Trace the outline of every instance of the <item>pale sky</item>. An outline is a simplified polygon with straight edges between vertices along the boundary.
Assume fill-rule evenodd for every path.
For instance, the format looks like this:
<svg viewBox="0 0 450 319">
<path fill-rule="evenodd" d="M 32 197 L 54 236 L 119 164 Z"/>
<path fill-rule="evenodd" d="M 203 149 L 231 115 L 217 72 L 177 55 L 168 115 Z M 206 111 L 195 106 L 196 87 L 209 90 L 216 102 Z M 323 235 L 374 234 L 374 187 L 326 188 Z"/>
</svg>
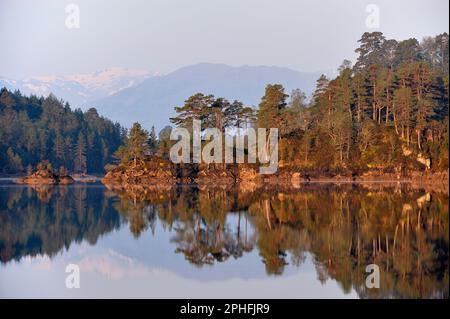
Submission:
<svg viewBox="0 0 450 319">
<path fill-rule="evenodd" d="M 0 0 L 0 76 L 18 79 L 31 76 L 52 74 L 57 75 L 96 71 L 115 66 L 130 68 L 140 68 L 167 73 L 183 66 L 202 62 L 223 63 L 235 66 L 244 65 L 273 65 L 287 67 L 300 71 L 324 71 L 337 68 L 344 58 L 355 59 L 354 50 L 361 35 L 367 31 L 382 31 L 388 38 L 403 39 L 413 37 L 420 38 L 449 31 L 449 0 L 443 0 L 210 0 L 114 0 Z M 78 4 L 80 11 L 80 29 L 70 29 L 66 27 L 66 6 L 71 3 Z M 367 29 L 366 22 L 368 4 L 377 4 L 380 9 L 380 29 Z"/>
</svg>

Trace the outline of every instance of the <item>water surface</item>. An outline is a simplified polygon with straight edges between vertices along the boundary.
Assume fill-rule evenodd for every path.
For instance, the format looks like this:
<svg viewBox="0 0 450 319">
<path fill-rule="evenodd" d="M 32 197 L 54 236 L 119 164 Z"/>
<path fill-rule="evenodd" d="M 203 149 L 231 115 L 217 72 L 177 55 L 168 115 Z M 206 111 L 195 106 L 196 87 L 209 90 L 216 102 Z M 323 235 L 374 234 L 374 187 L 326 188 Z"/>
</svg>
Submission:
<svg viewBox="0 0 450 319">
<path fill-rule="evenodd" d="M 193 187 L 138 189 L 123 191 L 113 191 L 98 183 L 63 186 L 33 187 L 13 184 L 3 179 L 0 183 L 0 297 L 38 297 L 87 298 L 110 297 L 167 298 L 448 298 L 449 251 L 448 194 L 413 190 L 407 185 L 388 186 L 377 184 L 361 186 L 351 185 L 306 184 L 297 189 L 274 189 L 260 190 L 228 188 L 200 189 Z M 66 288 L 66 267 L 69 263 L 80 266 L 80 289 Z M 380 288 L 368 289 L 365 284 L 367 264 L 377 264 L 380 270 Z"/>
</svg>

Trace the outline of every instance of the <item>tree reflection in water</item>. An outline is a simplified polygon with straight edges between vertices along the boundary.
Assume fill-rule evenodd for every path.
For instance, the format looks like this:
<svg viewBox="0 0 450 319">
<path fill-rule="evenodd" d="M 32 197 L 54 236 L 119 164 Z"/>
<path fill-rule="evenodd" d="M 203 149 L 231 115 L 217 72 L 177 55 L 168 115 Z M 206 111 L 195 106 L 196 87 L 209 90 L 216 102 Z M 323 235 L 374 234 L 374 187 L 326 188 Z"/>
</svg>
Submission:
<svg viewBox="0 0 450 319">
<path fill-rule="evenodd" d="M 147 188 L 137 187 L 124 190 L 79 187 L 57 187 L 33 189 L 28 187 L 7 188 L 0 193 L 0 257 L 2 263 L 39 254 L 52 256 L 72 243 L 85 239 L 93 245 L 100 235 L 111 231 L 125 223 L 136 238 L 149 229 L 155 234 L 155 223 L 159 223 L 172 234 L 171 241 L 190 264 L 200 267 L 226 261 L 230 258 L 239 258 L 254 250 L 258 252 L 268 275 L 281 275 L 287 265 L 300 265 L 309 253 L 313 258 L 319 280 L 335 279 L 346 293 L 355 289 L 361 297 L 379 298 L 398 297 L 448 297 L 449 243 L 448 193 L 428 193 L 423 190 L 411 190 L 405 184 L 396 187 L 342 185 L 338 186 L 310 184 L 298 189 L 268 189 L 255 191 L 237 187 L 232 188 L 200 189 L 193 187 L 159 187 Z M 365 266 L 376 263 L 381 269 L 381 289 L 365 289 Z"/>
</svg>

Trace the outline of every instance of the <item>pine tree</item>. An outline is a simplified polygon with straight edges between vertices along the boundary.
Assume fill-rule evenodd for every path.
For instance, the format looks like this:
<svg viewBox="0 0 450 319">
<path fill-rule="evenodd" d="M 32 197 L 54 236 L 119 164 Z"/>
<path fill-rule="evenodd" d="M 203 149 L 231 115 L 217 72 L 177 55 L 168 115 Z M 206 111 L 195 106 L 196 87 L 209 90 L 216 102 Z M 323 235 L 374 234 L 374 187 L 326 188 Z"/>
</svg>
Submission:
<svg viewBox="0 0 450 319">
<path fill-rule="evenodd" d="M 359 56 L 356 63 L 354 67 L 355 71 L 361 71 L 365 70 L 372 65 L 376 65 L 383 66 L 385 56 L 384 51 L 384 46 L 385 38 L 382 32 L 365 32 L 359 41 L 360 45 L 355 51 Z"/>
<path fill-rule="evenodd" d="M 203 120 L 207 117 L 209 109 L 215 98 L 211 95 L 206 96 L 201 93 L 197 93 L 189 98 L 182 107 L 175 107 L 175 110 L 178 115 L 176 117 L 170 118 L 171 123 L 175 124 L 176 126 L 186 128 L 192 131 L 192 120 Z M 204 122 L 203 125 L 207 125 Z"/>
<path fill-rule="evenodd" d="M 86 148 L 86 143 L 84 135 L 80 132 L 78 136 L 77 143 L 75 147 L 75 151 L 74 168 L 75 172 L 83 174 L 87 174 L 87 169 Z"/>
<path fill-rule="evenodd" d="M 329 80 L 323 73 L 316 82 L 316 88 L 314 92 L 313 97 L 314 102 L 319 102 L 318 99 L 324 96 L 329 84 Z"/>
<path fill-rule="evenodd" d="M 54 146 L 54 155 L 55 159 L 54 164 L 58 166 L 63 165 L 64 165 L 65 161 L 66 154 L 65 153 L 65 146 L 64 141 L 61 135 L 59 134 L 57 134 L 55 139 Z"/>
<path fill-rule="evenodd" d="M 285 94 L 283 86 L 279 84 L 270 85 L 270 84 L 266 86 L 265 93 L 260 102 L 258 112 L 258 124 L 260 128 L 277 128 L 282 129 L 285 123 L 285 119 L 283 117 L 283 112 L 287 105 L 286 100 L 289 95 Z"/>
<path fill-rule="evenodd" d="M 9 162 L 10 172 L 21 171 L 23 170 L 22 160 L 20 156 L 14 152 L 14 151 L 10 146 L 7 151 L 7 157 Z"/>
<path fill-rule="evenodd" d="M 143 129 L 139 123 L 134 123 L 132 128 L 131 128 L 128 140 L 126 147 L 130 156 L 133 161 L 135 166 L 137 165 L 137 161 L 143 160 L 145 156 L 149 153 L 148 136 L 148 132 Z"/>
<path fill-rule="evenodd" d="M 158 150 L 157 154 L 161 157 L 165 158 L 169 158 L 170 147 L 172 146 L 173 141 L 170 140 L 171 130 L 172 132 L 172 127 L 170 126 L 166 126 L 159 132 L 158 136 L 159 138 Z"/>
<path fill-rule="evenodd" d="M 257 114 L 258 128 L 264 128 L 269 132 L 266 136 L 266 156 L 269 156 L 271 150 L 270 149 L 271 128 L 278 128 L 280 136 L 280 148 L 283 148 L 283 143 L 282 136 L 287 133 L 287 123 L 285 113 L 287 104 L 286 101 L 288 95 L 284 93 L 284 87 L 279 84 L 269 85 L 266 86 L 265 93 L 261 100 Z M 280 159 L 284 157 L 280 154 Z"/>
<path fill-rule="evenodd" d="M 115 153 L 115 157 L 119 159 L 123 163 L 127 163 L 131 160 L 136 168 L 138 161 L 143 161 L 146 155 L 149 155 L 150 151 L 150 147 L 148 143 L 149 139 L 149 135 L 147 131 L 142 128 L 140 124 L 136 122 L 133 125 L 128 135 L 124 146 L 119 148 L 117 152 Z"/>
<path fill-rule="evenodd" d="M 158 145 L 158 141 L 156 133 L 155 128 L 156 127 L 152 126 L 149 136 L 148 144 L 149 146 L 149 150 L 151 154 L 153 154 L 157 151 Z"/>
</svg>

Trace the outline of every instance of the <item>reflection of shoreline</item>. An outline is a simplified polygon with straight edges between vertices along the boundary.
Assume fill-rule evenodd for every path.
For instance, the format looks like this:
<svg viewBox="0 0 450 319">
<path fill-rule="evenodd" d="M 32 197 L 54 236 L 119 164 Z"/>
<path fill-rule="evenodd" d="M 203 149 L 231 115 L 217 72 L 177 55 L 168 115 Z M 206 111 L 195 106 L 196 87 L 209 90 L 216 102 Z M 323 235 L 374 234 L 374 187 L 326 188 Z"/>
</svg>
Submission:
<svg viewBox="0 0 450 319">
<path fill-rule="evenodd" d="M 123 189 L 117 193 L 121 200 L 139 210 L 154 203 L 160 220 L 170 227 L 175 220 L 183 221 L 182 236 L 177 239 L 179 250 L 191 264 L 210 263 L 203 255 L 192 254 L 194 251 L 205 252 L 215 248 L 202 236 L 196 240 L 195 234 L 207 234 L 213 232 L 215 225 L 221 226 L 221 217 L 231 211 L 247 211 L 249 220 L 256 231 L 255 245 L 268 273 L 274 275 L 282 274 L 287 263 L 301 264 L 305 253 L 310 252 L 314 254 L 319 277 L 336 279 L 349 289 L 353 286 L 363 296 L 370 292 L 372 297 L 398 297 L 404 295 L 413 296 L 420 291 L 422 283 L 414 280 L 436 280 L 435 284 L 443 289 L 438 295 L 447 295 L 446 282 L 442 282 L 440 271 L 448 272 L 448 200 L 448 195 L 414 189 L 414 185 L 397 183 L 390 188 L 381 183 L 366 183 L 359 185 L 352 183 L 333 184 L 327 183 L 304 183 L 300 189 L 267 187 L 263 189 L 243 191 L 239 186 L 228 188 L 198 188 L 190 186 L 170 200 L 160 203 L 161 196 L 170 196 L 167 192 L 160 196 L 154 189 L 146 195 L 141 192 L 134 192 L 142 186 Z M 389 289 L 375 293 L 362 289 L 366 265 L 372 263 L 382 265 L 388 273 Z M 396 286 L 396 282 L 407 285 L 411 292 L 390 290 Z M 355 277 L 355 283 L 345 283 L 346 277 L 352 272 Z M 436 272 L 433 276 L 430 269 L 424 270 L 432 264 Z M 132 211 L 127 206 L 122 212 L 127 215 Z M 285 260 L 288 254 L 296 258 L 291 261 Z M 170 191 L 177 195 L 177 186 Z"/>
<path fill-rule="evenodd" d="M 197 188 L 201 190 L 235 190 L 249 192 L 277 190 L 289 191 L 308 190 L 316 188 L 329 187 L 359 187 L 369 189 L 376 189 L 383 190 L 390 189 L 408 191 L 423 191 L 435 193 L 449 194 L 449 183 L 428 183 L 421 180 L 403 179 L 396 180 L 392 179 L 380 180 L 363 180 L 319 178 L 307 181 L 302 180 L 289 183 L 282 182 L 262 183 L 245 181 L 236 183 L 224 183 L 198 184 L 194 183 L 152 184 L 128 184 L 104 183 L 105 187 L 112 192 L 149 192 L 170 191 L 170 190 L 184 187 Z"/>
<path fill-rule="evenodd" d="M 120 226 L 120 217 L 111 207 L 110 203 L 104 198 L 100 201 L 92 201 L 91 198 L 103 197 L 104 188 L 82 185 L 59 186 L 49 185 L 40 186 L 20 185 L 3 186 L 0 195 L 0 263 L 6 263 L 12 260 L 19 261 L 25 256 L 45 255 L 52 257 L 65 248 L 69 248 L 71 244 L 85 240 L 91 244 L 95 244 L 101 235 Z"/>
<path fill-rule="evenodd" d="M 182 256 L 188 269 L 225 263 L 253 253 L 257 255 L 259 265 L 270 276 L 282 275 L 289 265 L 302 265 L 307 254 L 312 254 L 319 280 L 335 279 L 347 290 L 356 289 L 362 297 L 369 293 L 370 297 L 433 296 L 448 295 L 448 235 L 448 194 L 415 189 L 409 183 L 396 183 L 388 187 L 383 183 L 302 183 L 300 188 L 288 187 L 268 187 L 253 189 L 240 184 L 233 187 L 199 188 L 191 185 L 178 187 L 143 187 L 138 185 L 119 189 L 83 186 L 75 187 L 49 187 L 47 192 L 28 187 L 4 189 L 0 196 L 0 252 L 3 263 L 26 256 L 41 254 L 53 256 L 64 247 L 69 248 L 71 243 L 86 239 L 92 246 L 101 235 L 121 226 L 138 240 L 146 233 L 153 233 L 157 239 L 159 226 L 169 231 L 170 237 L 163 240 L 175 246 L 175 252 Z M 376 262 L 384 271 L 385 289 L 375 293 L 364 290 L 365 265 Z M 127 256 L 127 249 L 121 252 Z"/>
</svg>

